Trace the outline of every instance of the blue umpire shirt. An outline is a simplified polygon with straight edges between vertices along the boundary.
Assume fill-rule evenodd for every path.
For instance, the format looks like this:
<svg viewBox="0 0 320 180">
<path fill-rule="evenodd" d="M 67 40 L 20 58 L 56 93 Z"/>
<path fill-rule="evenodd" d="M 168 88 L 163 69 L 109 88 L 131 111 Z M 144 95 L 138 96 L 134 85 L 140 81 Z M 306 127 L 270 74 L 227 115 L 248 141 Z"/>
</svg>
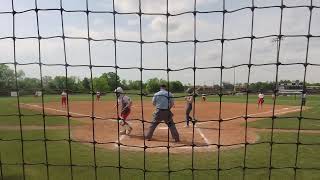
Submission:
<svg viewBox="0 0 320 180">
<path fill-rule="evenodd" d="M 157 109 L 167 110 L 168 108 L 171 109 L 171 108 L 174 104 L 173 95 L 169 92 L 163 89 L 160 89 L 160 91 L 154 94 L 152 101 L 154 106 L 156 106 Z M 169 99 L 168 97 L 169 94 Z"/>
</svg>

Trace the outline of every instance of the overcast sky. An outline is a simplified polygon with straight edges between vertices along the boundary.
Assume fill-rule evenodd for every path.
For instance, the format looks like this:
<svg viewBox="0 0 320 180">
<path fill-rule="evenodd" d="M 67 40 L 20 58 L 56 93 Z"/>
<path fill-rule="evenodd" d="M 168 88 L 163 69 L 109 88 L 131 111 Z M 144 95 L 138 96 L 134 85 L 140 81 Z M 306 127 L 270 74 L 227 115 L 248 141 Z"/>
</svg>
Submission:
<svg viewBox="0 0 320 180">
<path fill-rule="evenodd" d="M 280 8 L 256 9 L 255 12 L 253 31 L 255 36 L 263 36 L 279 34 L 280 14 Z M 291 35 L 306 35 L 308 30 L 309 8 L 304 8 L 284 9 L 282 34 Z M 250 36 L 251 30 L 251 12 L 248 8 L 234 13 L 226 14 L 225 25 L 225 38 L 236 38 L 244 36 Z M 222 30 L 222 13 L 210 13 L 208 14 L 197 14 L 196 33 L 197 40 L 207 40 L 221 38 Z M 194 32 L 194 19 L 192 14 L 169 17 L 169 33 L 168 37 L 170 41 L 193 40 Z M 250 48 L 250 39 L 226 42 L 224 47 L 223 66 L 231 66 L 249 62 Z M 285 38 L 281 45 L 280 58 L 281 63 L 304 62 L 306 55 L 307 39 L 300 37 Z M 169 45 L 168 56 L 170 69 L 176 69 L 193 66 L 194 48 L 194 43 L 176 43 Z M 142 40 L 147 41 L 166 40 L 166 16 L 151 16 L 143 15 L 142 20 Z M 198 43 L 196 53 L 196 67 L 203 67 L 220 66 L 221 42 L 215 41 L 204 43 Z M 164 43 L 143 44 L 142 54 L 143 68 L 166 68 L 167 64 L 166 57 L 166 47 Z M 116 15 L 116 35 L 118 39 L 139 41 L 139 15 Z M 113 38 L 113 14 L 100 14 L 90 13 L 90 37 L 96 39 Z M 276 62 L 276 44 L 272 42 L 273 37 L 264 39 L 254 40 L 252 55 L 252 63 L 257 64 Z M 140 45 L 136 43 L 126 43 L 118 42 L 117 47 L 117 64 L 121 67 L 140 67 Z M 92 64 L 98 65 L 115 66 L 114 45 L 111 41 L 91 42 Z M 63 42 L 60 38 L 41 40 L 41 54 L 42 62 L 48 64 L 64 63 Z M 62 36 L 60 11 L 39 11 L 39 18 L 40 24 L 39 28 L 41 36 Z M 88 42 L 84 40 L 76 40 L 66 39 L 67 62 L 72 65 L 89 64 Z M 63 17 L 66 36 L 87 37 L 86 13 L 64 13 Z M 38 43 L 36 39 L 16 40 L 16 58 L 19 63 L 38 62 Z M 15 26 L 17 37 L 37 36 L 36 15 L 34 11 L 17 14 Z M 252 67 L 250 82 L 275 80 L 275 66 Z M 204 84 L 211 85 L 220 81 L 220 74 L 218 69 L 210 69 L 208 70 L 197 70 L 196 77 L 196 84 Z M 303 80 L 303 65 L 280 67 L 279 72 L 279 79 Z M 166 0 L 141 0 L 143 12 L 154 13 L 166 13 Z M 193 10 L 194 0 L 169 0 L 169 13 L 176 13 Z M 11 39 L 0 40 L 0 62 L 13 62 L 13 44 Z M 116 12 L 138 12 L 138 0 L 115 0 Z M 0 14 L 0 37 L 12 36 L 12 14 Z M 310 42 L 308 62 L 320 64 L 320 38 L 312 38 Z M 222 10 L 222 0 L 197 0 L 197 11 Z M 112 0 L 88 0 L 90 10 L 112 11 Z M 179 80 L 185 83 L 193 83 L 193 70 L 188 70 L 174 72 L 170 72 L 170 80 Z M 85 0 L 63 0 L 63 7 L 67 10 L 86 10 Z M 315 8 L 312 14 L 311 35 L 320 35 L 320 8 Z M 232 10 L 251 5 L 251 0 L 226 0 L 226 9 Z M 35 8 L 34 0 L 14 0 L 15 11 L 20 11 Z M 88 67 L 70 67 L 68 71 L 69 75 L 83 77 L 91 75 Z M 118 70 L 119 75 L 124 79 L 133 80 L 140 79 L 140 72 L 136 70 Z M 320 67 L 309 67 L 307 74 L 307 82 L 319 82 Z M 39 66 L 35 65 L 19 66 L 17 67 L 25 72 L 27 76 L 39 77 Z M 43 75 L 65 75 L 64 67 L 44 66 Z M 155 77 L 166 79 L 166 71 L 143 71 L 143 81 Z M 236 82 L 247 82 L 248 67 L 238 67 L 236 71 Z M 38 8 L 59 8 L 59 0 L 38 0 Z M 280 5 L 280 0 L 255 0 L 255 6 L 261 6 Z M 289 6 L 298 5 L 309 5 L 311 0 L 285 0 L 284 3 Z M 11 0 L 1 0 L 0 11 L 11 11 Z M 223 81 L 233 82 L 233 70 L 223 70 Z M 98 76 L 104 72 L 114 72 L 113 68 L 93 68 L 93 75 Z M 320 6 L 320 0 L 313 0 L 313 5 Z"/>
</svg>

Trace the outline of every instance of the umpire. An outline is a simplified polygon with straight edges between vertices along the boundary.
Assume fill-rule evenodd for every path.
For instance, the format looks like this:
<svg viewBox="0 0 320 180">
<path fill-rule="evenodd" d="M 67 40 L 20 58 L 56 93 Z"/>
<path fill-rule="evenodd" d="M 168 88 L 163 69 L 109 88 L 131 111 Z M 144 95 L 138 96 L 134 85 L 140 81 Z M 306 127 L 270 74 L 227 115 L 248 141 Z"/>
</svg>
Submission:
<svg viewBox="0 0 320 180">
<path fill-rule="evenodd" d="M 172 108 L 174 104 L 173 95 L 169 92 L 166 89 L 166 85 L 161 85 L 160 87 L 160 91 L 154 94 L 154 96 L 152 100 L 153 104 L 156 108 L 155 112 L 153 114 L 153 119 L 150 127 L 148 132 L 146 136 L 146 140 L 150 141 L 153 135 L 154 131 L 161 121 L 164 120 L 170 130 L 171 134 L 175 141 L 175 142 L 179 142 L 180 141 L 179 136 L 179 134 L 173 121 L 173 113 L 171 112 L 171 108 Z"/>
</svg>

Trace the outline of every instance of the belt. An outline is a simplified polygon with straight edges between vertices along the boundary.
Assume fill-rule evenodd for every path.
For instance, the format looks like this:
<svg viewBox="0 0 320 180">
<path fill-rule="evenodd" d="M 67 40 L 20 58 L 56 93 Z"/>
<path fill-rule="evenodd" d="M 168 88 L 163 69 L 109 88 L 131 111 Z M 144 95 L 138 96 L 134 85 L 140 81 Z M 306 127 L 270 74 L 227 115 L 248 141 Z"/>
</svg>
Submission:
<svg viewBox="0 0 320 180">
<path fill-rule="evenodd" d="M 169 111 L 171 109 L 158 109 L 156 110 L 163 111 Z"/>
</svg>

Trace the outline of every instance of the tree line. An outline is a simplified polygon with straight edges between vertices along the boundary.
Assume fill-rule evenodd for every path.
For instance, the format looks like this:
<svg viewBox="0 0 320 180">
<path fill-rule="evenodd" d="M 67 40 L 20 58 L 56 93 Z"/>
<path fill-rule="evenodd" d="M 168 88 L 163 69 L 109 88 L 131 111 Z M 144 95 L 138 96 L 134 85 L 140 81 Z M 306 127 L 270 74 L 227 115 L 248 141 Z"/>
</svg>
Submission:
<svg viewBox="0 0 320 180">
<path fill-rule="evenodd" d="M 145 82 L 141 82 L 140 80 L 129 80 L 121 79 L 116 73 L 112 72 L 104 73 L 98 77 L 94 77 L 92 80 L 87 77 L 80 79 L 79 77 L 71 76 L 67 78 L 64 76 L 54 76 L 56 77 L 46 76 L 42 77 L 42 81 L 37 78 L 26 77 L 24 72 L 20 70 L 16 73 L 6 65 L 1 64 L 0 67 L 0 95 L 7 95 L 12 91 L 16 91 L 16 84 L 18 82 L 19 92 L 23 94 L 33 94 L 37 91 L 41 90 L 41 86 L 47 95 L 51 93 L 54 94 L 59 93 L 67 88 L 70 93 L 91 93 L 92 88 L 94 92 L 99 91 L 102 93 L 113 92 L 119 85 L 125 90 L 135 90 L 139 91 L 142 89 L 143 93 L 153 93 L 159 90 L 160 84 L 165 84 L 169 86 L 169 90 L 175 93 L 182 92 L 193 85 L 184 85 L 179 81 L 170 81 L 168 85 L 166 80 L 155 78 L 150 79 Z M 256 92 L 260 91 L 267 92 L 271 92 L 275 87 L 275 82 L 260 82 L 250 83 L 248 87 L 248 92 Z M 233 84 L 224 81 L 221 88 L 225 91 L 231 92 L 235 90 L 238 92 L 242 92 L 246 91 L 247 85 L 246 83 L 237 83 L 235 88 Z M 218 84 L 213 86 L 201 86 L 208 88 L 210 93 L 219 92 L 220 87 Z M 297 81 L 282 80 L 278 83 L 287 84 L 293 83 Z M 306 83 L 307 86 L 320 86 L 320 83 Z"/>
<path fill-rule="evenodd" d="M 116 88 L 120 86 L 125 90 L 144 90 L 142 92 L 153 93 L 159 90 L 161 84 L 168 84 L 165 80 L 156 78 L 150 79 L 146 82 L 142 82 L 139 80 L 129 80 L 121 79 L 116 73 L 112 72 L 104 73 L 98 77 L 94 77 L 91 82 L 91 79 L 87 77 L 80 79 L 79 77 L 73 76 L 68 77 L 62 76 L 54 76 L 56 77 L 46 76 L 42 77 L 42 82 L 39 78 L 34 78 L 26 77 L 24 72 L 22 71 L 17 72 L 17 78 L 14 71 L 14 70 L 9 68 L 7 65 L 0 65 L 0 94 L 5 95 L 11 92 L 16 90 L 16 78 L 20 93 L 29 94 L 33 94 L 37 91 L 41 90 L 41 86 L 46 93 L 58 93 L 62 91 L 67 89 L 71 93 L 91 93 L 92 88 L 94 92 L 99 91 L 103 93 L 109 92 L 113 92 Z M 185 88 L 183 84 L 179 81 L 170 81 L 168 86 L 171 92 L 183 92 Z"/>
</svg>

